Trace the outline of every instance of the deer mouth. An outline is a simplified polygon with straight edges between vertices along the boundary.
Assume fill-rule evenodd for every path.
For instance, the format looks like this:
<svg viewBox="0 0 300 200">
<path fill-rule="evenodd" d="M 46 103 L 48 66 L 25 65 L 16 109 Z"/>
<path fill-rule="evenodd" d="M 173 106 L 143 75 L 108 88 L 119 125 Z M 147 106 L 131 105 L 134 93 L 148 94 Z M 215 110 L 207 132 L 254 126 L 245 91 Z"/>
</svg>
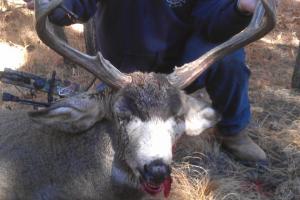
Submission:
<svg viewBox="0 0 300 200">
<path fill-rule="evenodd" d="M 146 181 L 145 179 L 141 178 L 140 180 L 142 188 L 143 191 L 152 196 L 155 196 L 160 193 L 163 192 L 165 198 L 167 198 L 169 196 L 171 188 L 172 180 L 172 178 L 171 177 L 167 177 L 162 183 L 158 184 L 150 181 Z"/>
</svg>

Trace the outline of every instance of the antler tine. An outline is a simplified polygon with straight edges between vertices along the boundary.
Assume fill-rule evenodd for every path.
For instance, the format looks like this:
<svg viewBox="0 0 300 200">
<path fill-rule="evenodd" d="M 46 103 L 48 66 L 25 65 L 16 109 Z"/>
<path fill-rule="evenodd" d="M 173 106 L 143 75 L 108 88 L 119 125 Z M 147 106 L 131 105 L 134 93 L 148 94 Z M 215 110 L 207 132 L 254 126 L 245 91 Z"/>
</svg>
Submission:
<svg viewBox="0 0 300 200">
<path fill-rule="evenodd" d="M 200 57 L 196 60 L 186 64 L 178 68 L 176 67 L 172 74 L 168 75 L 168 79 L 171 84 L 179 88 L 184 89 L 189 85 L 210 66 L 216 61 L 233 52 L 238 49 L 242 48 L 248 44 L 257 40 L 265 35 L 269 32 L 274 28 L 276 23 L 275 10 L 275 4 L 274 0 L 263 0 L 259 1 L 255 11 L 252 19 L 249 25 L 245 30 L 241 32 L 222 44 L 214 48 Z M 265 16 L 265 19 L 262 18 Z"/>
<path fill-rule="evenodd" d="M 51 12 L 54 9 L 62 3 L 62 0 L 53 0 L 49 2 L 44 0 L 35 0 L 35 7 L 36 29 L 37 33 L 40 39 L 48 46 L 59 54 L 67 58 L 85 69 L 93 74 L 107 84 L 112 87 L 118 89 L 131 82 L 132 78 L 128 75 L 121 72 L 102 56 L 102 55 L 99 51 L 97 56 L 90 56 L 83 53 L 71 47 L 67 44 L 58 38 L 52 31 L 48 30 L 48 16 Z"/>
</svg>

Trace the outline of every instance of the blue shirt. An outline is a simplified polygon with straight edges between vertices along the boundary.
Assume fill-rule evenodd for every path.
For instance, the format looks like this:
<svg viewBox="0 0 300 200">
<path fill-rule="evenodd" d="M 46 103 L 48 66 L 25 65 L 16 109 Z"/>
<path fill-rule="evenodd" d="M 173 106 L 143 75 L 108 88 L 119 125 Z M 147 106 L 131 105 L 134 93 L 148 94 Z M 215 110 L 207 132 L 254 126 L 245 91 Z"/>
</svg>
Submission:
<svg viewBox="0 0 300 200">
<path fill-rule="evenodd" d="M 87 21 L 90 17 L 95 16 L 96 20 L 96 47 L 101 51 L 105 58 L 109 60 L 123 72 L 131 72 L 137 70 L 145 71 L 168 72 L 176 65 L 181 65 L 183 60 L 187 60 L 181 55 L 187 55 L 191 50 L 185 48 L 186 43 L 193 37 L 197 36 L 207 41 L 218 43 L 227 39 L 240 31 L 247 26 L 251 19 L 251 16 L 245 16 L 236 9 L 236 0 L 64 0 L 65 7 L 76 14 L 83 21 Z M 57 9 L 50 15 L 50 20 L 58 25 L 69 25 L 73 22 L 67 17 L 62 9 Z M 203 48 L 200 44 L 198 48 Z"/>
</svg>

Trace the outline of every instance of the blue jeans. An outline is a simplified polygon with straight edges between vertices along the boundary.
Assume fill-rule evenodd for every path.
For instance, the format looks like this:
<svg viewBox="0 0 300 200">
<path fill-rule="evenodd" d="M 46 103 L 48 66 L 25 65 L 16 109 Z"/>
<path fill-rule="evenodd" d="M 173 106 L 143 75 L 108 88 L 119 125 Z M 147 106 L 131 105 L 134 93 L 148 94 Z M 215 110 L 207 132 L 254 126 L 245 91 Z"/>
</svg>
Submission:
<svg viewBox="0 0 300 200">
<path fill-rule="evenodd" d="M 186 90 L 189 93 L 201 88 L 205 87 L 212 101 L 212 105 L 218 112 L 222 114 L 222 118 L 218 125 L 219 129 L 224 136 L 230 136 L 238 134 L 249 124 L 251 116 L 248 91 L 250 72 L 245 63 L 245 54 L 244 49 L 240 49 L 218 61 L 214 64 L 189 86 Z M 207 42 L 198 37 L 195 37 L 188 41 L 186 46 L 189 50 L 189 54 L 182 55 L 184 58 L 181 63 L 184 63 L 195 59 L 217 45 L 217 44 Z M 190 50 L 194 48 L 194 52 Z"/>
</svg>

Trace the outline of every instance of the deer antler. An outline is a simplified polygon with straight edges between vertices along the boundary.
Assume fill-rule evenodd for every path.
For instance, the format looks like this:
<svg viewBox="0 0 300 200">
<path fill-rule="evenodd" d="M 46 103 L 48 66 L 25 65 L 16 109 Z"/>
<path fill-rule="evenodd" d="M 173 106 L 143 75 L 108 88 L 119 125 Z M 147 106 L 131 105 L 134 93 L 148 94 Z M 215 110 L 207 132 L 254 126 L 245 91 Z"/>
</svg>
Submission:
<svg viewBox="0 0 300 200">
<path fill-rule="evenodd" d="M 71 60 L 93 74 L 104 82 L 110 86 L 114 88 L 120 88 L 127 84 L 129 84 L 132 80 L 131 76 L 125 74 L 121 72 L 102 56 L 102 55 L 99 51 L 97 56 L 90 56 L 79 51 L 71 47 L 67 44 L 59 39 L 53 32 L 48 29 L 48 16 L 51 12 L 54 9 L 62 3 L 62 0 L 53 0 L 49 2 L 44 0 L 35 0 L 35 7 L 36 29 L 37 33 L 39 37 L 44 43 L 55 51 L 59 54 Z"/>
<path fill-rule="evenodd" d="M 265 35 L 273 29 L 276 23 L 275 10 L 275 4 L 274 0 L 262 0 L 259 1 L 253 16 L 252 20 L 247 28 L 243 31 L 236 35 L 226 42 L 214 48 L 200 57 L 196 60 L 186 64 L 178 68 L 176 68 L 172 74 L 168 75 L 168 79 L 171 84 L 179 88 L 184 89 L 189 85 L 210 66 L 216 61 L 231 53 L 236 50 L 241 48 L 252 42 L 257 40 Z M 265 13 L 265 20 L 263 18 Z"/>
<path fill-rule="evenodd" d="M 197 59 L 180 67 L 176 67 L 173 73 L 169 74 L 167 77 L 170 83 L 175 86 L 182 89 L 186 88 L 190 84 L 210 66 L 211 64 L 236 50 L 245 46 L 248 44 L 257 40 L 265 35 L 273 29 L 276 23 L 275 10 L 275 4 L 274 0 L 261 0 L 258 4 L 253 16 L 252 20 L 247 28 L 240 33 L 236 35 L 226 42 L 214 48 Z M 98 56 L 90 56 L 79 51 L 71 47 L 61 40 L 49 30 L 47 25 L 48 21 L 47 19 L 52 10 L 61 4 L 63 0 L 53 0 L 49 3 L 44 3 L 44 0 L 35 0 L 36 12 L 36 28 L 38 35 L 42 41 L 56 52 L 81 66 L 96 76 L 110 86 L 116 88 L 120 88 L 127 84 L 131 83 L 132 79 L 130 76 L 121 72 L 115 67 L 98 52 Z M 264 17 L 264 12 L 265 14 L 265 20 Z"/>
</svg>

